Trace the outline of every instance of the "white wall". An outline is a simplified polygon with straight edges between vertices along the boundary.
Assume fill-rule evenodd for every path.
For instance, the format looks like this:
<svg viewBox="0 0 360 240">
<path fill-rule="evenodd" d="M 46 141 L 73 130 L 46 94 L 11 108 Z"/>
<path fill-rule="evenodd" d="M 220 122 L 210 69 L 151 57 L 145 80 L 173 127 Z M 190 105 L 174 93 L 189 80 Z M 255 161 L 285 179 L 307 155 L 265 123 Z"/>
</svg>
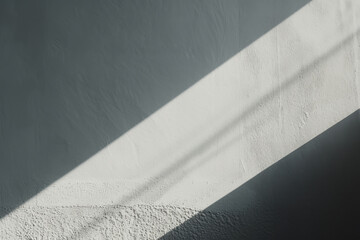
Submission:
<svg viewBox="0 0 360 240">
<path fill-rule="evenodd" d="M 336 1 L 314 0 L 295 12 L 225 61 L 177 96 L 141 121 L 87 159 L 57 178 L 49 185 L 40 181 L 46 187 L 18 202 L 23 202 L 15 210 L 11 208 L 11 201 L 19 196 L 8 198 L 11 189 L 2 188 L 2 207 L 10 206 L 11 211 L 0 219 L 0 239 L 53 239 L 72 238 L 97 239 L 126 238 L 153 239 L 161 236 L 218 200 L 285 156 L 335 124 L 359 108 L 360 88 L 360 2 L 356 0 L 340 0 Z M 224 20 L 219 21 L 220 26 L 213 25 L 214 34 L 221 35 L 222 24 L 238 24 L 235 19 L 220 15 Z M 115 84 L 109 94 L 98 83 L 94 89 L 101 92 L 101 96 L 112 95 L 109 99 L 116 98 L 115 89 L 123 86 Z M 80 129 L 97 128 L 96 125 L 83 127 L 83 122 L 76 122 L 72 127 L 76 130 L 78 124 Z M 66 106 L 76 112 L 79 106 L 70 99 Z M 25 161 L 17 168 L 24 168 L 24 172 L 32 170 Z M 110 117 L 117 108 L 101 109 Z M 58 52 L 66 57 L 67 51 L 76 51 L 76 49 L 63 49 Z M 82 85 L 73 87 L 70 82 L 65 91 L 71 91 Z M 97 101 L 96 97 L 90 94 L 86 101 Z M 106 132 L 99 130 L 99 135 L 106 139 Z M 18 138 L 27 137 L 25 133 L 11 137 Z M 18 151 L 25 147 L 19 140 Z M 150 72 L 142 72 L 143 76 L 152 76 Z M 115 106 L 121 107 L 123 103 L 115 101 Z M 122 94 L 125 90 L 119 89 L 117 93 Z M 202 61 L 210 61 L 207 55 Z M 148 90 L 138 87 L 139 92 Z M 74 24 L 70 17 L 68 25 Z M 116 17 L 111 13 L 106 17 Z M 175 27 L 173 34 L 178 34 Z M 187 74 L 180 71 L 176 74 Z M 81 16 L 81 8 L 77 14 Z M 100 104 L 99 108 L 107 107 Z M 97 30 L 102 35 L 102 29 Z M 140 65 L 138 71 L 143 71 Z"/>
</svg>

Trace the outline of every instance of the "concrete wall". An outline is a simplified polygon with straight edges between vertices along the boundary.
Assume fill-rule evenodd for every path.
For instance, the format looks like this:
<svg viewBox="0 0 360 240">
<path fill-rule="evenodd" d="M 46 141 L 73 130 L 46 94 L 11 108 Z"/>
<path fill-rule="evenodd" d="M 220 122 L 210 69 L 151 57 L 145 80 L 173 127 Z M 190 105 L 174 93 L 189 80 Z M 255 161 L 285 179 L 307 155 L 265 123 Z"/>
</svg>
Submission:
<svg viewBox="0 0 360 240">
<path fill-rule="evenodd" d="M 240 221 L 245 207 L 232 203 L 212 205 L 275 163 L 352 113 L 360 107 L 360 2 L 356 0 L 316 0 L 150 1 L 9 1 L 0 2 L 0 202 L 1 206 L 0 233 L 1 239 L 121 239 L 192 238 L 201 238 L 202 222 L 213 221 L 218 230 L 218 237 L 231 238 L 228 227 Z M 175 227 L 199 215 L 203 217 L 184 226 L 185 235 L 170 232 Z M 248 192 L 239 196 L 251 202 L 256 193 Z"/>
</svg>

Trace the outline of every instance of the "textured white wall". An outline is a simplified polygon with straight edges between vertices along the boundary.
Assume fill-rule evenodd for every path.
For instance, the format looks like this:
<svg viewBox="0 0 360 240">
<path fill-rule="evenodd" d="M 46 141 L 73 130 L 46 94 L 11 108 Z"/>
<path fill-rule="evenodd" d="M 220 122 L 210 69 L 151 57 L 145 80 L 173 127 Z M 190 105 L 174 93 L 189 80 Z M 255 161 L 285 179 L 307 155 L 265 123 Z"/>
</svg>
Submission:
<svg viewBox="0 0 360 240">
<path fill-rule="evenodd" d="M 120 238 L 154 239 L 160 237 L 175 227 L 218 200 L 257 174 L 358 109 L 360 105 L 360 2 L 356 0 L 341 0 L 335 1 L 313 0 L 209 73 L 192 86 L 85 161 L 29 199 L 23 204 L 0 219 L 0 239 L 105 239 Z M 227 214 L 221 210 L 212 216 L 219 219 L 218 224 L 223 224 L 221 215 Z M 2 196 L 2 206 L 11 205 L 11 199 Z M 230 221 L 236 221 L 236 217 L 228 216 Z M 111 107 L 105 111 L 114 111 Z"/>
</svg>

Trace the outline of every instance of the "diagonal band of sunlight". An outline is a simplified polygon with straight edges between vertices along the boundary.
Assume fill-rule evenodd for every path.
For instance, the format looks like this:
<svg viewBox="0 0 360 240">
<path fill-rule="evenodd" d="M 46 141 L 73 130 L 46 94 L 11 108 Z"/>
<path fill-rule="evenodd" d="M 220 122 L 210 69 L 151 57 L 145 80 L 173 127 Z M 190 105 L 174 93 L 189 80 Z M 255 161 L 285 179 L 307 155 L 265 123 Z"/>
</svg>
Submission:
<svg viewBox="0 0 360 240">
<path fill-rule="evenodd" d="M 236 116 L 228 119 L 225 124 L 221 121 L 225 126 L 213 132 L 210 136 L 206 136 L 206 140 L 199 144 L 187 153 L 181 157 L 176 159 L 172 164 L 164 169 L 150 180 L 122 198 L 114 204 L 121 205 L 126 205 L 148 193 L 154 188 L 159 187 L 167 189 L 175 184 L 187 174 L 205 163 L 212 156 L 231 147 L 238 137 L 242 137 L 252 131 L 257 126 L 251 125 L 238 136 L 231 136 L 217 146 L 213 151 L 205 152 L 211 145 L 215 144 L 219 137 L 229 134 L 236 126 L 240 122 L 245 122 L 255 114 L 261 110 L 261 108 L 266 108 L 273 104 L 271 101 L 284 91 L 295 86 L 298 81 L 303 81 L 299 77 L 309 74 L 314 66 L 321 64 L 345 46 L 351 43 L 359 33 L 359 30 L 341 41 L 340 43 L 328 50 L 321 56 L 312 62 L 303 67 L 279 87 L 269 92 L 253 103 L 249 105 L 246 109 Z M 96 155 L 106 154 L 116 154 L 118 143 L 114 142 L 105 149 Z M 259 125 L 266 124 L 266 120 L 273 117 L 278 113 L 272 111 L 267 117 L 255 122 L 255 125 Z M 163 110 L 159 111 L 147 119 L 150 124 L 156 122 L 155 115 Z M 100 222 L 103 216 L 100 216 L 93 219 L 89 226 Z M 91 161 L 96 161 L 97 157 L 95 155 L 94 158 L 83 164 L 91 164 Z M 104 209 L 104 215 L 111 214 L 111 209 L 108 210 Z M 167 178 L 175 173 L 176 177 L 170 181 Z M 194 157 L 200 157 L 196 161 L 192 163 Z M 246 168 L 246 163 L 242 163 L 242 167 Z M 180 95 L 174 102 L 181 98 Z M 241 180 L 245 181 L 250 177 Z M 167 179 L 164 183 L 163 179 Z M 203 85 L 203 82 L 198 83 Z M 183 144 L 182 142 L 177 144 Z"/>
<path fill-rule="evenodd" d="M 115 205 L 126 205 L 139 198 L 151 191 L 159 185 L 163 188 L 168 189 L 191 172 L 200 167 L 214 155 L 231 147 L 238 139 L 248 134 L 257 127 L 253 125 L 248 127 L 247 130 L 242 131 L 240 136 L 228 139 L 213 150 L 208 152 L 205 151 L 212 145 L 222 136 L 226 135 L 235 128 L 240 122 L 245 122 L 259 111 L 262 107 L 266 108 L 270 104 L 272 100 L 279 96 L 282 91 L 287 91 L 303 79 L 299 79 L 299 75 L 303 76 L 311 73 L 311 70 L 316 66 L 321 64 L 329 58 L 334 55 L 346 45 L 351 44 L 359 34 L 359 29 L 357 31 L 344 39 L 339 43 L 331 48 L 324 54 L 312 62 L 303 67 L 279 87 L 271 91 L 249 106 L 242 112 L 238 115 L 227 120 L 223 127 L 214 132 L 211 136 L 207 136 L 207 138 L 187 153 L 178 159 L 171 165 L 163 170 L 151 180 L 143 184 L 134 191 L 119 200 Z M 103 215 L 96 217 L 87 225 L 92 226 L 102 221 L 104 216 L 111 214 L 111 209 L 107 210 L 105 208 Z M 261 125 L 266 124 L 266 119 L 262 119 L 254 125 Z M 176 178 L 169 181 L 169 177 L 174 174 L 176 174 Z M 198 156 L 201 158 L 192 164 L 193 159 Z M 278 113 L 273 112 L 267 117 L 272 117 Z M 249 177 L 242 180 L 243 183 L 252 177 Z M 78 234 L 82 235 L 83 229 L 81 229 Z M 242 162 L 242 168 L 246 164 Z M 165 178 L 167 181 L 163 182 Z M 263 170 L 267 168 L 267 165 Z"/>
<path fill-rule="evenodd" d="M 194 170 L 205 164 L 215 164 L 213 160 L 220 153 L 228 151 L 242 151 L 232 145 L 247 135 L 251 135 L 259 126 L 269 124 L 269 120 L 279 120 L 282 116 L 280 103 L 283 96 L 290 89 L 294 90 L 297 84 L 307 78 L 317 66 L 322 64 L 332 56 L 338 54 L 340 50 L 346 48 L 358 37 L 359 30 L 344 39 L 340 39 L 336 44 L 330 43 L 323 52 L 316 54 L 317 58 L 308 62 L 295 71 L 281 75 L 275 70 L 281 68 L 279 61 L 274 63 L 279 68 L 271 68 L 266 74 L 274 74 L 272 78 L 276 80 L 258 90 L 258 86 L 250 86 L 246 89 L 240 89 L 241 85 L 236 81 L 241 76 L 247 76 L 251 79 L 256 77 L 256 69 L 251 73 L 244 73 L 242 68 L 233 66 L 240 66 L 251 57 L 251 45 L 248 54 L 240 53 L 208 75 L 197 84 L 156 112 L 137 126 L 101 151 L 60 180 L 64 182 L 82 181 L 81 179 L 91 179 L 96 182 L 113 179 L 118 175 L 118 181 L 126 181 L 126 179 L 134 179 L 135 184 L 120 199 L 112 200 L 112 204 L 120 205 L 139 204 L 148 201 L 163 204 L 156 201 L 186 176 L 191 175 Z M 216 194 L 216 198 L 231 191 L 236 186 L 244 182 L 273 162 L 269 160 L 261 163 L 261 167 L 254 170 L 245 162 L 246 156 L 242 155 L 243 159 L 238 157 L 232 161 L 238 162 L 238 166 L 234 171 L 238 173 L 237 178 L 226 178 L 226 181 L 234 181 L 233 185 Z M 226 92 L 222 92 L 222 85 L 233 85 L 240 91 L 234 91 L 233 95 L 226 96 Z M 192 109 L 189 113 L 199 112 L 190 116 L 174 120 L 186 109 Z M 53 194 L 52 188 L 60 183 L 56 182 L 38 195 Z M 148 142 L 154 145 L 149 148 L 156 148 L 156 153 L 148 154 L 152 149 L 142 149 Z M 143 174 L 140 184 L 137 184 L 135 175 L 138 171 Z M 192 177 L 200 182 L 208 180 L 200 170 L 200 177 L 196 178 Z M 270 157 L 278 159 L 283 155 L 291 151 L 287 149 L 286 151 Z M 90 226 L 100 221 L 104 216 L 99 216 L 89 223 Z M 247 92 L 255 92 L 250 98 L 239 98 Z M 182 122 L 174 132 L 168 132 L 163 130 L 171 130 L 177 122 Z M 229 107 L 226 103 L 239 101 L 242 107 L 235 105 Z M 186 128 L 186 124 L 190 121 L 195 122 L 190 129 Z M 201 204 L 208 205 L 215 199 L 209 199 Z M 218 89 L 219 96 L 212 95 L 213 89 Z M 159 124 L 167 124 L 169 128 L 158 128 Z M 302 143 L 297 141 L 291 149 L 295 149 Z M 104 170 L 99 169 L 99 165 L 110 165 Z M 276 52 L 278 43 L 274 37 L 274 48 Z M 111 214 L 111 210 L 104 209 L 104 214 Z M 224 176 L 220 173 L 213 173 L 219 178 Z M 263 38 L 258 40 L 258 44 L 263 45 Z M 38 202 L 41 196 L 35 196 L 34 200 Z M 272 36 L 266 35 L 267 41 L 271 40 Z M 104 178 L 105 173 L 100 171 L 109 171 L 108 175 Z M 225 78 L 230 79 L 222 82 L 217 81 Z M 154 133 L 159 137 L 148 137 Z M 182 151 L 176 150 L 179 146 L 183 147 Z M 328 126 L 322 126 L 322 130 L 326 130 Z M 172 142 L 170 147 L 164 143 Z M 159 171 L 159 165 L 165 166 Z M 201 109 L 206 105 L 209 109 Z M 344 114 L 352 110 L 346 109 Z M 114 162 L 117 156 L 122 156 Z M 222 102 L 217 100 L 221 99 L 226 99 Z M 123 164 L 130 161 L 130 165 Z M 144 161 L 145 157 L 151 160 Z M 230 68 L 232 73 L 227 73 Z M 232 72 L 235 68 L 238 72 Z M 283 83 L 280 79 L 286 79 Z M 142 179 L 148 179 L 145 183 Z M 158 151 L 163 154 L 157 155 Z M 262 115 L 261 119 L 257 115 Z M 140 145 L 138 141 L 143 141 Z M 158 164 L 155 168 L 154 164 Z"/>
</svg>

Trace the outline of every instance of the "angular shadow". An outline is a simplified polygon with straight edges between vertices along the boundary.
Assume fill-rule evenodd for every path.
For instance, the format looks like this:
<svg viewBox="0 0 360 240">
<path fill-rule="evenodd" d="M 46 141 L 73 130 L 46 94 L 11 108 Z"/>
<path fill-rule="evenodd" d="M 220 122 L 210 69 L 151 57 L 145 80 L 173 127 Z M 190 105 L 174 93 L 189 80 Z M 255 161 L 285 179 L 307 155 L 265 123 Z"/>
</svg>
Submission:
<svg viewBox="0 0 360 240">
<path fill-rule="evenodd" d="M 218 201 L 165 235 L 160 239 L 356 239 L 360 238 L 359 219 L 360 209 L 359 205 L 360 199 L 360 109 L 285 157 Z"/>
<path fill-rule="evenodd" d="M 0 196 L 1 217 L 83 162 L 175 97 L 310 1 L 306 0 L 295 0 L 169 1 L 104 1 L 86 0 L 80 1 L 14 0 L 2 0 L 0 6 Z"/>
</svg>

